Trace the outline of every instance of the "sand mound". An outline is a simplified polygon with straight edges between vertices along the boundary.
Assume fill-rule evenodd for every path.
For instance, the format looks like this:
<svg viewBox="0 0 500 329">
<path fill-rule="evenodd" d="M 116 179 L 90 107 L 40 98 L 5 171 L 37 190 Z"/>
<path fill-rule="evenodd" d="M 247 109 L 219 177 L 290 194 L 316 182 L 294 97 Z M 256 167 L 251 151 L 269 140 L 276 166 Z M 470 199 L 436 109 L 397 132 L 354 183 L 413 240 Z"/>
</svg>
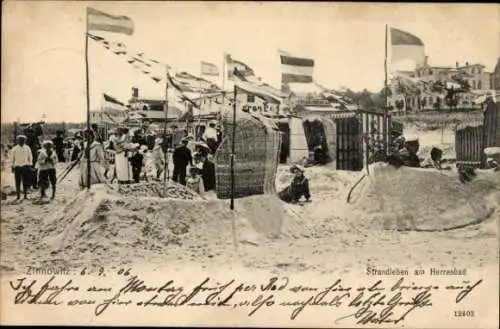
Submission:
<svg viewBox="0 0 500 329">
<path fill-rule="evenodd" d="M 118 186 L 118 192 L 124 196 L 145 197 L 154 197 L 171 198 L 189 200 L 197 200 L 202 198 L 199 195 L 180 184 L 170 181 L 166 181 L 166 188 L 164 188 L 163 182 L 154 181 L 142 182 L 136 184 L 122 185 Z"/>
<path fill-rule="evenodd" d="M 144 253 L 152 252 L 158 254 L 175 255 L 175 248 L 181 246 L 193 249 L 195 257 L 210 255 L 209 246 L 216 245 L 231 251 L 235 240 L 234 229 L 236 230 L 236 237 L 239 241 L 257 243 L 259 238 L 246 220 L 230 210 L 225 202 L 214 200 L 186 200 L 145 197 L 126 197 L 107 186 L 95 186 L 89 191 L 82 191 L 65 207 L 44 220 L 39 232 L 41 240 L 52 255 L 66 255 L 60 259 L 72 259 L 77 256 L 84 259 L 88 253 L 98 257 L 124 259 L 123 255 L 127 253 L 127 259 L 135 259 L 134 255 L 144 258 Z"/>
<path fill-rule="evenodd" d="M 461 184 L 456 173 L 450 172 L 403 167 L 399 169 L 378 163 L 370 168 L 370 174 L 360 188 L 362 192 L 353 202 L 354 209 L 362 211 L 364 219 L 360 220 L 364 226 L 388 229 L 407 230 L 436 231 L 454 229 L 481 222 L 489 218 L 499 206 L 492 201 L 491 195 L 499 189 L 500 183 L 493 173 L 481 172 L 475 180 L 467 184 Z"/>
</svg>

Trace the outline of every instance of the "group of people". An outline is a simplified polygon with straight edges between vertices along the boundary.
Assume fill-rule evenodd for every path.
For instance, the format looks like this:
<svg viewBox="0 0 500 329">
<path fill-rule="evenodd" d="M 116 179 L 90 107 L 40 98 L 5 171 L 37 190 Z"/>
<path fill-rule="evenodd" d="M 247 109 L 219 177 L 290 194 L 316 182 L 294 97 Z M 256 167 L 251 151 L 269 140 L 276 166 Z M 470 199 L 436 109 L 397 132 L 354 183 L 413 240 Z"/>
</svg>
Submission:
<svg viewBox="0 0 500 329">
<path fill-rule="evenodd" d="M 36 161 L 31 148 L 26 143 L 27 137 L 24 135 L 18 135 L 16 139 L 16 145 L 12 148 L 11 163 L 12 171 L 14 174 L 16 193 L 16 200 L 20 200 L 21 196 L 21 185 L 24 199 L 28 199 L 28 191 L 33 185 L 33 175 L 37 175 L 37 185 L 40 189 L 40 199 L 46 198 L 46 191 L 50 184 L 52 190 L 51 199 L 55 198 L 57 178 L 55 165 L 58 161 L 58 156 L 53 147 L 54 143 L 49 140 L 43 142 L 41 149 L 36 152 Z M 35 173 L 33 173 L 33 161 L 35 161 Z"/>
<path fill-rule="evenodd" d="M 204 141 L 195 144 L 193 136 L 187 133 L 178 146 L 172 145 L 172 139 L 167 136 L 158 135 L 150 130 L 146 135 L 137 130 L 133 132 L 125 126 L 118 127 L 115 131 L 110 132 L 108 141 L 103 143 L 96 140 L 94 130 L 90 131 L 92 141 L 90 150 L 91 168 L 91 184 L 103 183 L 110 178 L 110 183 L 116 181 L 120 184 L 138 183 L 142 179 L 148 180 L 148 172 L 154 171 L 153 179 L 160 180 L 162 175 L 166 175 L 165 167 L 172 151 L 173 171 L 172 180 L 181 184 L 203 195 L 208 191 L 215 190 L 215 164 L 210 160 L 219 143 L 216 136 L 210 131 L 211 125 L 203 134 Z M 80 185 L 82 189 L 87 186 L 87 157 L 86 152 L 82 152 L 80 163 Z M 113 165 L 112 177 L 109 177 L 111 165 Z M 83 139 L 87 140 L 87 133 Z M 87 147 L 85 142 L 83 148 Z"/>
</svg>

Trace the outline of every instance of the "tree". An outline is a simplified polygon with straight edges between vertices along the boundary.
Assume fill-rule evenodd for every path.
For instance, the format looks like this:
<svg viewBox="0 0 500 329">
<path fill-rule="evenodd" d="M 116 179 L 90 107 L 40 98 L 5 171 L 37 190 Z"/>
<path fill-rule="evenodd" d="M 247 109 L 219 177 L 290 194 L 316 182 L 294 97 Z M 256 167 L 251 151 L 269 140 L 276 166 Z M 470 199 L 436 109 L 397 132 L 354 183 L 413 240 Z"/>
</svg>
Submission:
<svg viewBox="0 0 500 329">
<path fill-rule="evenodd" d="M 430 91 L 436 93 L 443 93 L 445 90 L 445 86 L 443 82 L 441 81 L 434 81 L 430 86 Z"/>
</svg>

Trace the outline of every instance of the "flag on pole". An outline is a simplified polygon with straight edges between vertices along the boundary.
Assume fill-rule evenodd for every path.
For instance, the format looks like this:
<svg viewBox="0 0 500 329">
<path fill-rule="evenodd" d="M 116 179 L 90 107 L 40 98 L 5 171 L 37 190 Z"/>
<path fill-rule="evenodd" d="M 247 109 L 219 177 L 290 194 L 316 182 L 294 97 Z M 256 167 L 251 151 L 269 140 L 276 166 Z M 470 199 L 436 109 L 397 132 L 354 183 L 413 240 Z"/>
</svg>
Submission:
<svg viewBox="0 0 500 329">
<path fill-rule="evenodd" d="M 313 82 L 314 60 L 308 58 L 295 56 L 281 50 L 279 50 L 280 58 L 282 69 L 282 84 L 295 83 L 308 83 Z"/>
<path fill-rule="evenodd" d="M 268 88 L 264 88 L 256 84 L 246 80 L 245 79 L 244 73 L 239 72 L 238 68 L 236 66 L 232 75 L 232 79 L 237 89 L 238 89 L 248 94 L 250 94 L 263 99 L 264 101 L 277 104 L 281 104 L 282 100 L 279 96 L 274 95 L 273 93 L 269 92 Z"/>
<path fill-rule="evenodd" d="M 201 73 L 202 75 L 213 76 L 219 76 L 219 69 L 215 64 L 203 61 L 201 61 Z"/>
<path fill-rule="evenodd" d="M 103 92 L 103 106 L 102 111 L 111 121 L 116 123 L 120 123 L 126 120 L 127 118 L 126 106 L 115 98 Z"/>
<path fill-rule="evenodd" d="M 234 80 L 235 71 L 238 75 L 239 80 L 248 81 L 253 81 L 260 80 L 256 76 L 254 70 L 250 66 L 243 62 L 238 60 L 235 60 L 230 54 L 226 54 L 226 58 L 227 80 Z"/>
<path fill-rule="evenodd" d="M 425 60 L 425 46 L 421 39 L 414 35 L 404 31 L 391 27 L 390 31 L 391 43 L 391 62 L 397 62 L 405 59 L 409 59 L 419 64 L 424 64 Z"/>
<path fill-rule="evenodd" d="M 94 30 L 110 32 L 127 34 L 128 35 L 132 35 L 134 30 L 134 26 L 133 22 L 129 17 L 125 16 L 117 16 L 108 14 L 87 6 L 87 14 L 88 30 Z"/>
</svg>

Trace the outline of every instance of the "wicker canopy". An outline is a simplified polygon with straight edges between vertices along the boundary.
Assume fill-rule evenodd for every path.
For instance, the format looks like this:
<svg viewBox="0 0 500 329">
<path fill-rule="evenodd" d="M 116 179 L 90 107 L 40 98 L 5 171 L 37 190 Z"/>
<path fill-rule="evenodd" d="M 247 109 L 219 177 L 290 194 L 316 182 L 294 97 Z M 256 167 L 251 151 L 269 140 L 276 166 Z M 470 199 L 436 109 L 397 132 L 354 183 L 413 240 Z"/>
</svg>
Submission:
<svg viewBox="0 0 500 329">
<path fill-rule="evenodd" d="M 279 159 L 279 155 L 281 143 L 281 134 L 275 127 L 246 113 L 239 113 L 237 117 L 235 132 L 235 198 L 239 198 L 252 195 L 275 193 L 275 180 Z M 216 173 L 216 191 L 218 199 L 226 199 L 231 197 L 231 173 L 230 169 L 232 146 L 232 120 L 223 120 L 223 128 L 226 133 L 225 137 L 217 150 L 215 157 Z"/>
</svg>

